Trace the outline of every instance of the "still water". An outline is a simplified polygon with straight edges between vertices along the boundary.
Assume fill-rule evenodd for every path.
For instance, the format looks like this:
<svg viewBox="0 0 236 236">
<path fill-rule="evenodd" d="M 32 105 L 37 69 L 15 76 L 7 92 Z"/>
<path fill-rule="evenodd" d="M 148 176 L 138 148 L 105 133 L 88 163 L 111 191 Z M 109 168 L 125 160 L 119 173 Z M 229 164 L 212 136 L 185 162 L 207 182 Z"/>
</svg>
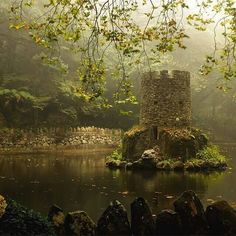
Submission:
<svg viewBox="0 0 236 236">
<path fill-rule="evenodd" d="M 166 172 L 152 173 L 148 172 L 136 173 L 122 171 L 118 170 L 114 171 L 105 168 L 105 156 L 112 151 L 108 149 L 85 149 L 76 154 L 74 153 L 65 155 L 61 154 L 6 156 L 1 156 L 0 161 L 0 193 L 16 200 L 26 206 L 34 209 L 46 215 L 51 204 L 57 204 L 62 207 L 65 211 L 80 210 L 84 210 L 95 220 L 98 218 L 108 205 L 110 201 L 116 199 L 122 202 L 129 212 L 129 205 L 135 197 L 142 196 L 148 201 L 154 214 L 161 209 L 172 208 L 172 204 L 178 195 L 185 190 L 194 190 L 202 200 L 205 206 L 213 200 L 225 199 L 236 206 L 236 171 L 233 170 L 236 165 L 236 145 L 232 146 L 228 146 L 225 150 L 232 158 L 230 162 L 230 167 L 227 171 L 219 173 L 180 173 Z"/>
</svg>

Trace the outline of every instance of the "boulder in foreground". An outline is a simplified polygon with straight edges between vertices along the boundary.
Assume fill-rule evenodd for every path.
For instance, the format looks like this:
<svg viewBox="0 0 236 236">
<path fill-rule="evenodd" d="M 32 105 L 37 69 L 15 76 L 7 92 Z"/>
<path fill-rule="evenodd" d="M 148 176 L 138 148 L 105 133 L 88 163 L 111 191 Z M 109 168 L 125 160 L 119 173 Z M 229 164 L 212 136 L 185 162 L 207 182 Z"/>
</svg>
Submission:
<svg viewBox="0 0 236 236">
<path fill-rule="evenodd" d="M 208 206 L 206 210 L 206 216 L 208 224 L 213 235 L 236 235 L 236 213 L 234 209 L 225 201 L 218 201 Z"/>
<path fill-rule="evenodd" d="M 89 236 L 94 236 L 95 234 L 96 225 L 95 224 L 92 219 L 88 216 L 86 212 L 82 211 L 77 211 L 73 212 L 69 212 L 66 217 L 65 220 L 65 231 L 66 235 L 70 235 Z"/>
<path fill-rule="evenodd" d="M 147 203 L 143 198 L 140 197 L 136 199 L 131 203 L 131 228 L 133 235 L 154 235 L 155 231 L 155 225 L 151 210 L 150 209 Z"/>
<path fill-rule="evenodd" d="M 183 233 L 187 234 L 192 233 L 199 233 L 205 230 L 207 225 L 206 222 L 205 214 L 203 206 L 200 200 L 197 196 L 193 191 L 186 191 L 182 193 L 182 194 L 174 203 L 175 211 L 179 214 L 182 225 Z"/>
<path fill-rule="evenodd" d="M 5 210 L 5 212 L 2 216 L 0 220 L 0 235 L 25 235 L 23 236 L 42 235 L 55 235 L 54 228 L 52 224 L 45 218 L 41 215 L 40 214 L 21 205 L 12 200 L 7 200 L 7 206 Z"/>
<path fill-rule="evenodd" d="M 128 219 L 127 212 L 125 208 L 118 200 L 111 202 L 111 203 L 102 215 L 98 221 L 97 226 L 96 235 L 102 235 L 100 236 L 109 235 L 121 235 L 119 236 L 131 235 L 131 231 L 130 226 Z"/>
</svg>

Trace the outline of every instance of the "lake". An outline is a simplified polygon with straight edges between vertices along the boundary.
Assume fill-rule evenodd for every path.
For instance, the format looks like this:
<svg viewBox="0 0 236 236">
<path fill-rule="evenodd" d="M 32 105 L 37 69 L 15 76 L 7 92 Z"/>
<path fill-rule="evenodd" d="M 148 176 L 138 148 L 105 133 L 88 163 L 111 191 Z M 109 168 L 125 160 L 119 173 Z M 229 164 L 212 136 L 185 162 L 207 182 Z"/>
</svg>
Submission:
<svg viewBox="0 0 236 236">
<path fill-rule="evenodd" d="M 224 172 L 202 173 L 194 173 L 154 172 L 126 172 L 122 170 L 110 170 L 105 167 L 105 158 L 111 151 L 111 149 L 82 149 L 78 153 L 54 154 L 41 155 L 37 154 L 13 155 L 1 156 L 0 163 L 0 193 L 5 196 L 12 198 L 24 205 L 40 212 L 46 215 L 50 206 L 56 204 L 62 207 L 64 211 L 85 210 L 96 221 L 108 205 L 110 201 L 116 199 L 123 203 L 129 212 L 129 204 L 137 197 L 142 196 L 148 201 L 154 214 L 163 209 L 172 208 L 172 204 L 176 197 L 186 190 L 192 190 L 196 192 L 205 205 L 210 203 L 215 200 L 225 199 L 234 206 L 236 206 L 236 186 L 234 181 L 236 177 L 234 170 L 236 166 L 236 145 L 223 145 L 225 153 L 232 157 L 230 161 L 230 168 Z"/>
</svg>

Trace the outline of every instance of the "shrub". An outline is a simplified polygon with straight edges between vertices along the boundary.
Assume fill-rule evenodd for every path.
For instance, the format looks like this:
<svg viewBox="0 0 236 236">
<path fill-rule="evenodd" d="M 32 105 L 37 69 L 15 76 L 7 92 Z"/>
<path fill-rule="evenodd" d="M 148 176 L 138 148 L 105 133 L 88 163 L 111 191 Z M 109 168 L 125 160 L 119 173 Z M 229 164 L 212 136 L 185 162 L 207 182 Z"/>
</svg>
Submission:
<svg viewBox="0 0 236 236">
<path fill-rule="evenodd" d="M 220 152 L 218 146 L 214 145 L 210 145 L 212 146 L 208 146 L 202 150 L 198 152 L 196 157 L 198 158 L 196 159 L 199 159 L 207 161 L 215 161 L 224 162 L 226 161 L 226 157 L 224 155 L 220 154 Z"/>
<path fill-rule="evenodd" d="M 107 157 L 110 158 L 114 160 L 120 160 L 121 161 L 123 159 L 122 154 L 120 149 L 117 149 L 113 151 L 110 156 Z"/>
</svg>

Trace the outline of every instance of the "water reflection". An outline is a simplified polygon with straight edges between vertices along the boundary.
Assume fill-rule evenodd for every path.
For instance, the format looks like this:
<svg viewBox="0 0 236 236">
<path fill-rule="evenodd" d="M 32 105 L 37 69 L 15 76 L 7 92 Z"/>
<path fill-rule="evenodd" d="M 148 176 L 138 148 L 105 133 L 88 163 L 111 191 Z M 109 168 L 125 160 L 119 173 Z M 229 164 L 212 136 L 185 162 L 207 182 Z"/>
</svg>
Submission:
<svg viewBox="0 0 236 236">
<path fill-rule="evenodd" d="M 111 200 L 118 199 L 128 208 L 131 201 L 138 196 L 142 196 L 148 200 L 152 208 L 153 212 L 172 207 L 172 203 L 176 197 L 185 190 L 191 189 L 198 193 L 205 203 L 211 198 L 221 197 L 232 202 L 236 200 L 236 188 L 233 184 L 233 179 L 236 175 L 230 171 L 223 173 L 199 174 L 201 173 L 184 173 L 162 172 L 157 173 L 151 172 L 127 172 L 118 170 L 114 171 L 109 170 L 104 167 L 105 162 L 104 158 L 111 150 L 96 151 L 94 152 L 85 152 L 75 155 L 66 156 L 64 155 L 42 155 L 6 156 L 1 158 L 0 163 L 0 191 L 1 193 L 17 200 L 23 204 L 39 211 L 43 213 L 47 213 L 49 206 L 54 203 L 58 204 L 67 211 L 74 210 L 86 210 L 95 220 L 107 206 Z"/>
</svg>

